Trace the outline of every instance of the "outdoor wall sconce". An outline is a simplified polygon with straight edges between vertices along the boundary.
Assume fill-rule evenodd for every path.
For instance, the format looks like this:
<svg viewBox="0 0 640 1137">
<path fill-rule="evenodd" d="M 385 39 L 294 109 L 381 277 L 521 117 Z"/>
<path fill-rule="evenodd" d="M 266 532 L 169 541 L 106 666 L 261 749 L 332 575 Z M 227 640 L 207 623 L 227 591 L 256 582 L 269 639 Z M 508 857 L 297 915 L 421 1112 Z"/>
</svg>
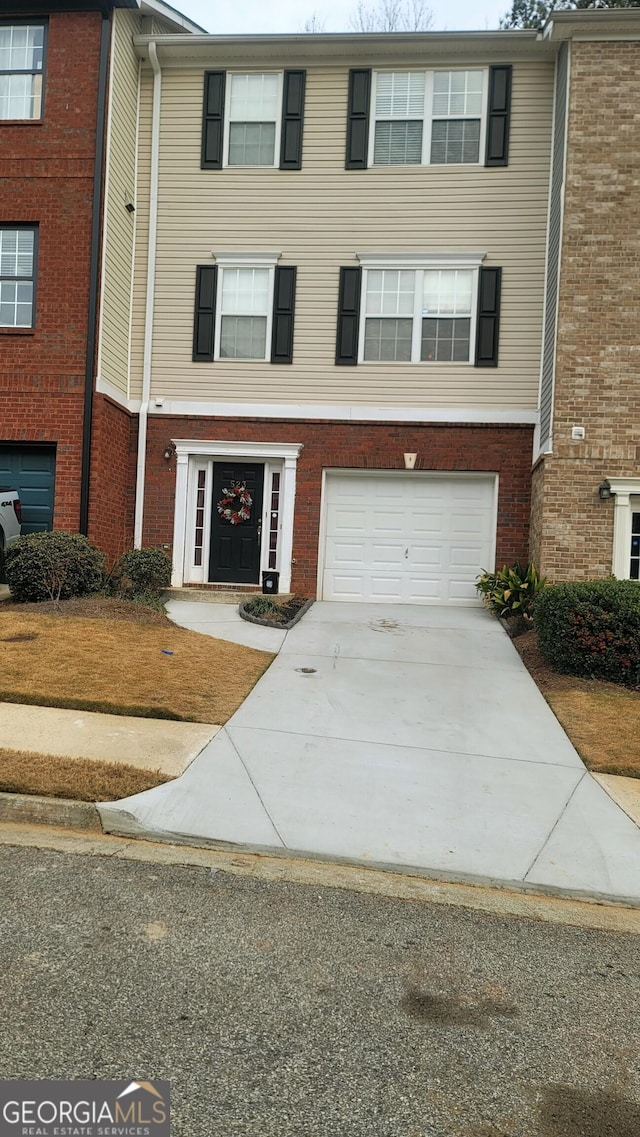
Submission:
<svg viewBox="0 0 640 1137">
<path fill-rule="evenodd" d="M 125 203 L 125 208 L 128 213 L 133 214 L 135 211 L 135 205 L 132 199 L 128 198 Z"/>
<path fill-rule="evenodd" d="M 414 470 L 417 458 L 417 453 L 404 453 L 404 459 L 405 469 L 410 470 Z"/>
<path fill-rule="evenodd" d="M 600 484 L 598 488 L 598 493 L 601 500 L 604 501 L 611 499 L 612 494 L 610 482 L 605 478 Z"/>
<path fill-rule="evenodd" d="M 172 440 L 166 447 L 163 454 L 164 459 L 168 461 L 174 457 L 176 453 L 176 447 Z"/>
</svg>

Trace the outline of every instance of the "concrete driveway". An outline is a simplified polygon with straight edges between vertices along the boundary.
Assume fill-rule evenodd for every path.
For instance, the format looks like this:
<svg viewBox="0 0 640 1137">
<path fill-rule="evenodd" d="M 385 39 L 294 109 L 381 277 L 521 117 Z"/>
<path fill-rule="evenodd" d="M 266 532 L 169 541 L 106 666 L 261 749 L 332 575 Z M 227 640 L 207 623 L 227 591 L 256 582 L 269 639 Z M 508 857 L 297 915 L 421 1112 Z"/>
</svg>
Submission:
<svg viewBox="0 0 640 1137">
<path fill-rule="evenodd" d="M 640 830 L 591 778 L 499 624 L 481 608 L 318 603 L 284 639 L 278 657 L 238 711 L 179 779 L 122 802 L 100 806 L 106 831 L 194 839 L 291 850 L 390 866 L 407 866 L 437 874 L 546 886 L 640 900 Z M 205 630 L 204 604 L 172 604 L 172 618 L 188 627 L 216 634 L 211 622 Z"/>
</svg>

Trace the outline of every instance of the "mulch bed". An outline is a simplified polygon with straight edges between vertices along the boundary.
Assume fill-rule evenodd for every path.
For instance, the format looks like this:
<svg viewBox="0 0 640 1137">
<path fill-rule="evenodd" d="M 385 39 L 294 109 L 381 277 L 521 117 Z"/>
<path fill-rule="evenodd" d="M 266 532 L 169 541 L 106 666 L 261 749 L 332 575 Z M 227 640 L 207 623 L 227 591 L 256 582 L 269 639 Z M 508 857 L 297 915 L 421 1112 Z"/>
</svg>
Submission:
<svg viewBox="0 0 640 1137">
<path fill-rule="evenodd" d="M 54 602 L 24 603 L 18 604 L 11 601 L 4 601 L 0 607 L 0 613 L 31 614 L 123 621 L 136 624 L 149 625 L 173 626 L 165 613 L 141 604 L 113 597 L 100 593 L 87 596 Z"/>
</svg>

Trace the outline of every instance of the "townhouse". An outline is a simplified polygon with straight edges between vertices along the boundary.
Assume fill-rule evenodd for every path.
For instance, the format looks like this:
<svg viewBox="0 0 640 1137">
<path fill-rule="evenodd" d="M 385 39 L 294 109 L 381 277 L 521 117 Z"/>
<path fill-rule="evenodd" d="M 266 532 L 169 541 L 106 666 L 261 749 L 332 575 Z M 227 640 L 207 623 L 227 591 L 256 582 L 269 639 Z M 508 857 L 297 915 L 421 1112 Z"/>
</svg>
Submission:
<svg viewBox="0 0 640 1137">
<path fill-rule="evenodd" d="M 172 547 L 175 583 L 257 585 L 264 571 L 279 571 L 281 588 L 337 599 L 475 602 L 474 579 L 481 567 L 527 556 L 532 448 L 537 414 L 556 49 L 531 33 L 479 33 L 470 35 L 236 37 L 138 37 L 134 43 L 142 61 L 135 247 L 130 277 L 117 276 L 125 294 L 133 287 L 130 357 L 118 374 L 102 365 L 97 388 L 140 415 L 136 540 Z M 105 298 L 117 283 L 105 281 Z"/>
<path fill-rule="evenodd" d="M 124 77 L 115 42 L 117 29 L 126 25 L 129 38 L 141 30 L 184 33 L 199 29 L 156 0 L 0 0 L 0 432 L 0 485 L 19 489 L 23 505 L 23 525 L 26 532 L 55 527 L 88 532 L 114 557 L 129 544 L 135 461 L 114 469 L 113 455 L 120 411 L 94 395 L 99 306 L 105 163 L 117 164 L 118 153 L 130 143 L 118 114 Z M 132 227 L 129 207 L 136 189 L 132 181 L 120 190 L 113 226 Z M 123 453 L 130 447 L 131 425 L 128 420 L 123 435 Z"/>
</svg>

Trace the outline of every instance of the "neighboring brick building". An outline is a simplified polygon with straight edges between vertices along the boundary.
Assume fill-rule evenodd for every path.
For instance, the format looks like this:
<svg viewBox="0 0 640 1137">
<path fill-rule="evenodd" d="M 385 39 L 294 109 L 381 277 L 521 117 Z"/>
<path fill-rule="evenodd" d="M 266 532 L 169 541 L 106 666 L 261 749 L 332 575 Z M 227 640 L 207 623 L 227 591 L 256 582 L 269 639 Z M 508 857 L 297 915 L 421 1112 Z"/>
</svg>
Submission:
<svg viewBox="0 0 640 1137">
<path fill-rule="evenodd" d="M 567 42 L 568 108 L 565 139 L 557 136 L 556 193 L 562 210 L 550 256 L 559 258 L 556 343 L 549 343 L 542 392 L 541 454 L 534 467 L 531 554 L 551 580 L 583 579 L 611 574 L 638 579 L 640 560 L 640 124 L 640 15 L 639 11 L 556 14 L 552 37 Z M 599 490 L 606 495 L 608 482 L 614 496 L 602 501 Z M 551 303 L 549 318 L 556 316 Z"/>
<path fill-rule="evenodd" d="M 149 5 L 131 0 L 0 0 L 0 417 L 0 485 L 19 489 L 23 505 L 23 527 L 26 532 L 54 527 L 90 532 L 113 557 L 130 543 L 135 464 L 129 461 L 131 423 L 121 424 L 122 411 L 98 395 L 92 407 L 96 350 L 102 233 L 102 197 L 114 8 L 131 8 L 139 30 L 157 20 L 160 31 L 186 31 L 177 15 L 155 0 Z M 91 506 L 89 496 L 90 428 L 92 415 L 94 442 Z"/>
</svg>

